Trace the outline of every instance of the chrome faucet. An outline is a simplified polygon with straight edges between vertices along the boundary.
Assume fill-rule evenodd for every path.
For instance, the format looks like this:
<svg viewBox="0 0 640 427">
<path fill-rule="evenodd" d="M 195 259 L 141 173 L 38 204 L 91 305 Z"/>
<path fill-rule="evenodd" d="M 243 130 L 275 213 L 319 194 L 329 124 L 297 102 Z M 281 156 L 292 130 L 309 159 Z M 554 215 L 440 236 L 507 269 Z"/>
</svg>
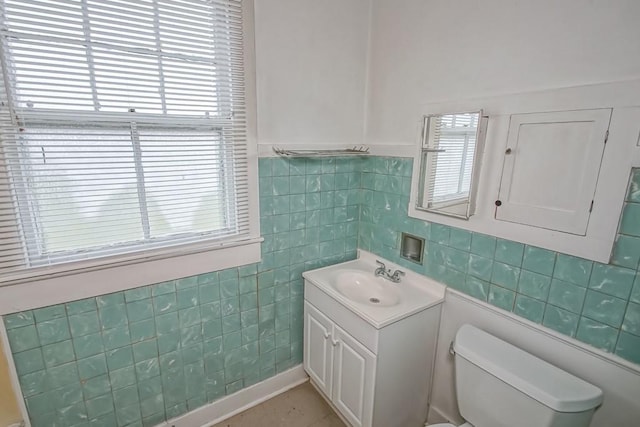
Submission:
<svg viewBox="0 0 640 427">
<path fill-rule="evenodd" d="M 400 270 L 396 270 L 391 274 L 391 269 L 387 269 L 384 263 L 378 260 L 375 261 L 380 265 L 374 272 L 374 274 L 376 277 L 380 276 L 395 283 L 399 283 L 402 275 L 403 276 L 406 274 Z"/>
</svg>

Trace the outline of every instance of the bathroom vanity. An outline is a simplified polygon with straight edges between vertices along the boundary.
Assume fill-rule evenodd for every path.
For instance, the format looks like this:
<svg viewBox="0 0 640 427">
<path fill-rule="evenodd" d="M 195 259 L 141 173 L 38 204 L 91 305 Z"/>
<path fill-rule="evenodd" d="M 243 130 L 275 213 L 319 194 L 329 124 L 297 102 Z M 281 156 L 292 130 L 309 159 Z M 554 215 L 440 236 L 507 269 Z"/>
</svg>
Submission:
<svg viewBox="0 0 640 427">
<path fill-rule="evenodd" d="M 444 299 L 445 286 L 394 265 L 365 251 L 360 251 L 358 260 L 305 272 L 304 337 L 304 367 L 314 385 L 352 426 L 399 427 L 423 426 L 426 418 L 441 306 Z M 391 271 L 402 269 L 406 274 L 398 283 L 394 283 L 386 278 L 375 276 L 376 260 L 382 260 Z"/>
</svg>

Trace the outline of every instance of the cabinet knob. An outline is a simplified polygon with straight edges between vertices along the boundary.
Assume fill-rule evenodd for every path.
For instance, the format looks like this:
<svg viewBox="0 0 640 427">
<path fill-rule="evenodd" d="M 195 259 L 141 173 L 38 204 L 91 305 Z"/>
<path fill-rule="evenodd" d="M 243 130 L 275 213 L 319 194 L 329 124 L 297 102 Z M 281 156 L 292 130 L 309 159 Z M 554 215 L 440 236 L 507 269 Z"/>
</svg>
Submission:
<svg viewBox="0 0 640 427">
<path fill-rule="evenodd" d="M 324 338 L 327 339 L 329 338 L 330 334 L 328 332 L 324 332 Z"/>
<path fill-rule="evenodd" d="M 332 340 L 332 344 L 335 348 L 339 343 L 339 341 L 337 340 L 333 341 L 335 340 Z"/>
<path fill-rule="evenodd" d="M 506 154 L 510 154 L 512 153 L 512 149 L 511 148 L 507 148 L 505 152 Z"/>
</svg>

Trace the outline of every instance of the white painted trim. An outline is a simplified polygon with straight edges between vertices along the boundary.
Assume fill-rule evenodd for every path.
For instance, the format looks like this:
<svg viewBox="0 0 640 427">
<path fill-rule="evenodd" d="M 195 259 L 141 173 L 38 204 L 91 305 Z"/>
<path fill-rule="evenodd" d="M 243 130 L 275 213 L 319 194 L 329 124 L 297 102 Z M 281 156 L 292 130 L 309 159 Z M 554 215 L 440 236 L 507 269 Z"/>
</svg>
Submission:
<svg viewBox="0 0 640 427">
<path fill-rule="evenodd" d="M 261 253 L 259 240 L 251 244 L 176 256 L 164 259 L 144 261 L 133 264 L 109 267 L 65 276 L 51 277 L 18 284 L 0 287 L 0 315 L 73 301 L 167 281 L 260 261 Z"/>
<path fill-rule="evenodd" d="M 18 423 L 17 426 L 31 427 L 26 406 L 21 389 L 13 357 L 11 353 L 10 345 L 7 332 L 4 323 L 0 316 L 0 340 L 2 344 L 4 354 L 8 367 L 8 373 L 14 396 L 23 419 L 22 424 Z"/>
<path fill-rule="evenodd" d="M 490 119 L 478 185 L 476 213 L 468 221 L 415 209 L 419 170 L 415 166 L 413 171 L 411 196 L 409 204 L 409 216 L 427 221 L 487 234 L 605 263 L 609 261 L 626 192 L 626 186 L 635 152 L 640 125 L 640 80 L 566 88 L 423 105 L 421 113 L 483 109 Z M 585 237 L 519 224 L 496 220 L 494 203 L 499 193 L 510 115 L 522 113 L 592 109 L 597 108 L 613 108 L 609 137 L 602 161 L 593 208 Z M 416 142 L 413 149 L 414 166 L 419 158 L 420 124 L 416 117 Z"/>
<path fill-rule="evenodd" d="M 291 389 L 309 380 L 302 366 L 302 364 L 288 370 L 252 386 L 246 388 L 188 413 L 160 424 L 156 427 L 206 427 L 214 425 Z"/>
</svg>

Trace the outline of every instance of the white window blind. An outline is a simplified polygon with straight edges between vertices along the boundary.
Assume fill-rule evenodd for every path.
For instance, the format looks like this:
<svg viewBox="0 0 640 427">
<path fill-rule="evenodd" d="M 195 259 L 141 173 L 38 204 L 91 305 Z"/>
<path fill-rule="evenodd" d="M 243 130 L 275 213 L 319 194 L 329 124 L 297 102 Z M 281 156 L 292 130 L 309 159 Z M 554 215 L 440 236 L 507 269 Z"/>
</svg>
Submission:
<svg viewBox="0 0 640 427">
<path fill-rule="evenodd" d="M 142 256 L 157 248 L 196 243 L 217 245 L 249 239 L 249 203 L 241 0 L 1 0 L 0 27 L 3 86 L 0 90 L 0 136 L 2 145 L 0 173 L 0 274 L 30 271 L 38 267 L 125 254 Z"/>
<path fill-rule="evenodd" d="M 423 144 L 424 157 L 427 165 L 425 206 L 430 208 L 450 204 L 459 201 L 466 201 L 469 195 L 473 168 L 479 117 L 479 113 L 465 113 L 461 114 L 451 114 L 427 117 L 428 123 L 424 124 L 428 127 Z"/>
</svg>

